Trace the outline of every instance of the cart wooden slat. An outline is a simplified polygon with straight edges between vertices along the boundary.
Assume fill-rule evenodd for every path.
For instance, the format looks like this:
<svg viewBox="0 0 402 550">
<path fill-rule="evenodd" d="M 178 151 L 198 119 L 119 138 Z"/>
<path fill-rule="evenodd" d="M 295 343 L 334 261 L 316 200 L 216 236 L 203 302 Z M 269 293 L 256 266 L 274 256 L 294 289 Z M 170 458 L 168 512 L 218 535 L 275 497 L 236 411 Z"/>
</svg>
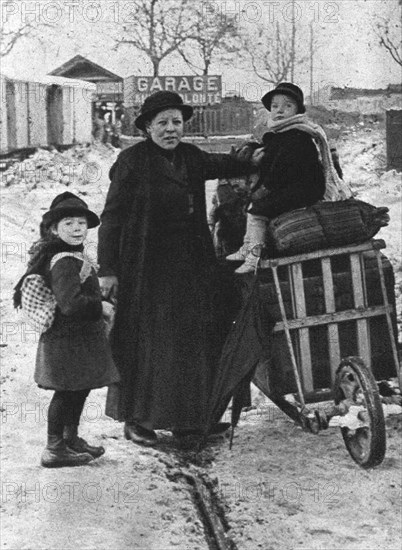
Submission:
<svg viewBox="0 0 402 550">
<path fill-rule="evenodd" d="M 333 383 L 335 379 L 335 374 L 340 362 L 340 351 L 338 326 L 336 320 L 328 324 L 328 335 L 329 353 L 331 376 L 331 382 Z M 335 298 L 332 272 L 331 267 L 330 258 L 324 257 L 321 262 L 324 284 L 324 298 L 326 311 L 329 313 L 335 314 L 336 310 L 335 303 Z"/>
<path fill-rule="evenodd" d="M 300 399 L 302 392 L 310 393 L 314 391 L 312 362 L 309 331 L 311 327 L 322 325 L 328 326 L 327 339 L 330 361 L 331 383 L 335 381 L 335 374 L 341 359 L 338 323 L 355 319 L 357 327 L 357 355 L 363 358 L 367 365 L 371 366 L 369 319 L 377 316 L 386 315 L 396 371 L 398 373 L 398 361 L 395 341 L 393 335 L 391 316 L 393 309 L 388 300 L 380 251 L 385 245 L 384 240 L 373 240 L 360 244 L 322 250 L 291 256 L 260 261 L 260 268 L 272 270 L 276 290 L 283 320 L 275 323 L 274 332 L 285 332 Z M 324 297 L 325 313 L 308 317 L 303 278 L 303 261 L 319 260 L 321 265 Z M 334 287 L 331 258 L 340 255 L 349 255 L 354 308 L 338 312 L 336 310 Z M 373 250 L 376 256 L 380 276 L 383 305 L 368 306 L 363 254 Z M 291 289 L 291 296 L 293 319 L 286 318 L 282 292 L 277 273 L 278 266 L 286 266 Z M 297 349 L 293 351 L 293 346 L 290 331 L 297 331 Z"/>
</svg>

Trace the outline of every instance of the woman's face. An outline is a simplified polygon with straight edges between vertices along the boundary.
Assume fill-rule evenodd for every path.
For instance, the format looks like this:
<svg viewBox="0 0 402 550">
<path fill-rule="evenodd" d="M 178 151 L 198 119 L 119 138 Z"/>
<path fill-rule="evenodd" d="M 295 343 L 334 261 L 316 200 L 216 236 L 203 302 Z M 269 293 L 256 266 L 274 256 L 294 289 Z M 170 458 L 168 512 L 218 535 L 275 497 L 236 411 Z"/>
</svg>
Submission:
<svg viewBox="0 0 402 550">
<path fill-rule="evenodd" d="M 296 115 L 298 111 L 298 107 L 297 102 L 288 96 L 283 94 L 278 94 L 273 96 L 271 103 L 271 116 L 273 121 L 282 120 L 290 117 Z"/>
<path fill-rule="evenodd" d="M 58 222 L 57 227 L 53 229 L 53 233 L 66 243 L 73 246 L 79 245 L 83 243 L 87 235 L 88 231 L 88 223 L 86 217 L 80 217 L 68 217 L 64 218 Z"/>
<path fill-rule="evenodd" d="M 163 149 L 172 150 L 176 147 L 183 137 L 184 124 L 182 112 L 178 109 L 167 109 L 157 114 L 146 127 L 148 134 L 154 142 Z"/>
</svg>

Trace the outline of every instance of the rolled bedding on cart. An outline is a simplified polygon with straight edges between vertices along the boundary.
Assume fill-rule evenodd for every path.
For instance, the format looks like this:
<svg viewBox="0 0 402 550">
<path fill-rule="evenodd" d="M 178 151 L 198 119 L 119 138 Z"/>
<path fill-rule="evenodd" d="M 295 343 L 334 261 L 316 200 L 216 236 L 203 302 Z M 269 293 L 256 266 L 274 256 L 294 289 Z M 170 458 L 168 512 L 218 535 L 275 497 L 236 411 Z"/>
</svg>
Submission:
<svg viewBox="0 0 402 550">
<path fill-rule="evenodd" d="M 375 236 L 382 227 L 387 226 L 390 220 L 387 207 L 378 207 L 358 199 L 349 198 L 344 200 L 334 201 L 320 201 L 313 205 L 283 213 L 267 222 L 266 246 L 263 252 L 263 257 L 269 258 L 296 254 L 334 247 L 344 246 L 366 242 Z M 246 206 L 244 190 L 236 188 L 232 190 L 233 197 L 226 201 L 222 200 L 218 207 L 220 218 L 218 227 L 214 234 L 214 244 L 216 252 L 218 258 L 222 258 L 235 251 L 238 247 L 246 228 Z M 225 189 L 232 187 L 226 183 Z"/>
<path fill-rule="evenodd" d="M 296 254 L 345 245 L 362 243 L 374 237 L 382 227 L 387 226 L 390 220 L 387 207 L 377 207 L 360 200 L 351 198 L 346 200 L 336 201 L 321 201 L 311 206 L 284 213 L 271 220 L 268 224 L 266 251 L 269 256 Z"/>
</svg>

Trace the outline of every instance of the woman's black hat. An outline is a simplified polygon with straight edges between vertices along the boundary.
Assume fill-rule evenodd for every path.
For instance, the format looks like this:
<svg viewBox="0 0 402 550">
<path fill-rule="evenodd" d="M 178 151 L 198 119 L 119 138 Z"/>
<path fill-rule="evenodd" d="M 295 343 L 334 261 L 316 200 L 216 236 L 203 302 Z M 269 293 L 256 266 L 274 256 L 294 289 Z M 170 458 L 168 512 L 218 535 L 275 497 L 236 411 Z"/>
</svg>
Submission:
<svg viewBox="0 0 402 550">
<path fill-rule="evenodd" d="M 193 108 L 189 105 L 184 104 L 182 99 L 179 94 L 171 91 L 157 91 L 145 99 L 145 100 L 141 108 L 140 115 L 135 119 L 135 124 L 139 129 L 144 131 L 146 121 L 150 120 L 160 112 L 169 109 L 178 109 L 182 111 L 184 122 L 190 119 L 193 113 Z"/>
<path fill-rule="evenodd" d="M 263 96 L 261 100 L 265 108 L 269 111 L 271 110 L 271 104 L 273 96 L 280 94 L 286 95 L 290 97 L 296 101 L 298 108 L 298 113 L 303 113 L 307 110 L 304 105 L 304 98 L 302 90 L 297 86 L 291 83 L 283 82 L 278 85 L 275 89 L 267 93 Z"/>
<path fill-rule="evenodd" d="M 90 211 L 87 204 L 81 199 L 72 193 L 70 192 L 65 192 L 55 197 L 51 204 L 49 211 L 43 215 L 42 220 L 43 227 L 47 229 L 52 223 L 55 223 L 66 217 L 75 216 L 86 216 L 88 223 L 88 228 L 92 228 L 98 226 L 100 223 L 99 217 L 94 212 Z"/>
</svg>

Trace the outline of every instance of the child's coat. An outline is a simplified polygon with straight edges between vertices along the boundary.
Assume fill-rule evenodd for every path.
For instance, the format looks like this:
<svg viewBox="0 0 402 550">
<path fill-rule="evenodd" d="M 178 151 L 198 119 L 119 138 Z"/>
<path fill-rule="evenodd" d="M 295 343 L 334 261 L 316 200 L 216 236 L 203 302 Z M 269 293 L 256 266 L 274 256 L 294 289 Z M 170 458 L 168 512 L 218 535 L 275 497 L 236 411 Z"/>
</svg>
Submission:
<svg viewBox="0 0 402 550">
<path fill-rule="evenodd" d="M 109 385 L 119 380 L 119 375 L 113 361 L 105 332 L 105 327 L 102 315 L 102 303 L 98 280 L 94 268 L 88 269 L 88 278 L 81 284 L 80 275 L 84 260 L 72 256 L 59 259 L 52 268 L 48 265 L 45 271 L 56 299 L 57 303 L 55 320 L 51 328 L 40 337 L 36 361 L 35 380 L 40 387 L 56 390 L 74 390 L 91 389 Z"/>
</svg>

